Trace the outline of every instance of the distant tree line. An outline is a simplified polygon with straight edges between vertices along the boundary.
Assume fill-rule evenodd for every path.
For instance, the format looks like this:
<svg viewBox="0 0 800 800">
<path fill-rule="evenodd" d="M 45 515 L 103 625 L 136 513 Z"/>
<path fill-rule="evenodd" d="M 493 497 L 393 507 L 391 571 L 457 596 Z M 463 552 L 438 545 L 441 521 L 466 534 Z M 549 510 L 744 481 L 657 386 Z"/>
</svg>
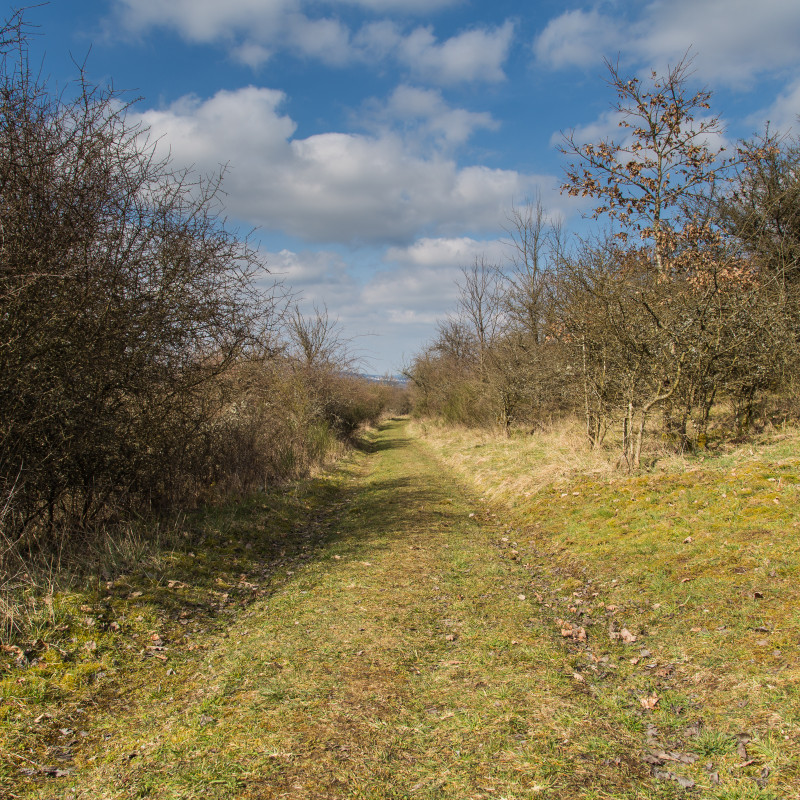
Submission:
<svg viewBox="0 0 800 800">
<path fill-rule="evenodd" d="M 769 131 L 727 153 L 720 146 L 720 122 L 710 114 L 710 92 L 688 90 L 689 61 L 685 59 L 663 76 L 653 73 L 649 82 L 622 76 L 615 65 L 608 64 L 620 126 L 620 139 L 586 144 L 566 134 L 561 150 L 569 160 L 563 191 L 594 200 L 593 216 L 604 223 L 601 232 L 591 237 L 569 237 L 537 201 L 509 213 L 507 262 L 493 265 L 481 259 L 463 270 L 457 310 L 439 325 L 437 337 L 409 365 L 417 413 L 469 425 L 510 427 L 514 425 L 534 426 L 555 416 L 580 414 L 589 446 L 598 447 L 613 429 L 622 460 L 631 470 L 640 466 L 646 432 L 657 423 L 663 440 L 678 450 L 706 447 L 714 408 L 727 407 L 727 435 L 746 432 L 762 399 L 797 380 L 800 309 L 800 141 Z"/>
<path fill-rule="evenodd" d="M 58 96 L 30 68 L 23 14 L 15 14 L 0 31 L 0 573 L 38 553 L 80 544 L 82 538 L 130 516 L 182 507 L 303 474 L 395 399 L 393 388 L 358 380 L 351 371 L 352 358 L 336 324 L 324 311 L 301 315 L 288 291 L 270 278 L 251 243 L 226 227 L 219 203 L 219 179 L 199 179 L 159 157 L 145 130 L 129 123 L 128 108 L 114 91 L 89 84 L 83 76 Z"/>
</svg>

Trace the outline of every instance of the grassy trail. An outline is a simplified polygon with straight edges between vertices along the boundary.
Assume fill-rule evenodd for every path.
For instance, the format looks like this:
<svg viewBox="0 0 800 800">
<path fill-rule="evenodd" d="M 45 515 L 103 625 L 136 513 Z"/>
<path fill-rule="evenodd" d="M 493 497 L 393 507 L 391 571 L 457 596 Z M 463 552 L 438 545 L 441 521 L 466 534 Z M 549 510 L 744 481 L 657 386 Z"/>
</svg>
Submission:
<svg viewBox="0 0 800 800">
<path fill-rule="evenodd" d="M 563 634 L 545 595 L 551 591 L 546 572 L 521 563 L 512 545 L 513 533 L 461 489 L 421 442 L 408 436 L 404 422 L 385 424 L 338 485 L 315 524 L 322 530 L 315 554 L 287 576 L 279 590 L 234 616 L 223 633 L 175 663 L 173 674 L 142 674 L 127 696 L 87 714 L 85 745 L 78 745 L 70 776 L 22 783 L 10 797 L 69 798 L 453 798 L 668 798 L 684 794 L 677 777 L 655 780 L 645 762 L 647 713 L 634 695 L 621 704 L 618 692 L 605 692 L 603 681 L 615 683 L 612 667 L 584 673 L 591 644 Z"/>
</svg>

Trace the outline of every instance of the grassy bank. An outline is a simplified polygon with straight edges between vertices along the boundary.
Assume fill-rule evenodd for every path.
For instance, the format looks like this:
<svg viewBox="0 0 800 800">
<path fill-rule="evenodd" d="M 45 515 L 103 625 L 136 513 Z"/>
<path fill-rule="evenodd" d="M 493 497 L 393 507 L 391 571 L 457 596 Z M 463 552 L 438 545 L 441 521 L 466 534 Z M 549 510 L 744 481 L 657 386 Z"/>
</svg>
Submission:
<svg viewBox="0 0 800 800">
<path fill-rule="evenodd" d="M 645 732 L 658 732 L 652 743 L 663 751 L 684 747 L 700 757 L 688 770 L 700 786 L 705 776 L 708 797 L 796 797 L 800 789 L 800 590 L 800 432 L 785 431 L 712 457 L 665 459 L 646 474 L 631 476 L 614 471 L 601 455 L 585 452 L 568 428 L 512 439 L 419 425 L 417 429 L 433 452 L 482 498 L 483 514 L 509 529 L 509 557 L 527 564 L 533 580 L 551 584 L 542 601 L 565 626 L 584 629 L 593 646 L 589 659 L 576 648 L 576 661 L 591 684 L 601 672 L 607 698 L 622 707 L 644 697 L 654 703 Z M 669 759 L 653 768 L 668 772 Z M 600 666 L 591 658 L 611 659 Z"/>
</svg>

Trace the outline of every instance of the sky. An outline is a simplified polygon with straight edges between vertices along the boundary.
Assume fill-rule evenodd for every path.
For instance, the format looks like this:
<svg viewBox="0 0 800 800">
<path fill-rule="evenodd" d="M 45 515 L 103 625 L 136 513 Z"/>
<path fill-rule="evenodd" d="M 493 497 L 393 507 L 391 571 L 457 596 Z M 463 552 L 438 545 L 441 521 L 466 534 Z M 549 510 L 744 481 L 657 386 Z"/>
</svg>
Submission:
<svg viewBox="0 0 800 800">
<path fill-rule="evenodd" d="M 579 141 L 595 141 L 618 132 L 604 58 L 619 64 L 622 74 L 642 77 L 676 64 L 689 50 L 693 57 L 692 87 L 713 90 L 712 113 L 720 117 L 729 146 L 760 131 L 768 119 L 773 129 L 800 132 L 800 2 L 793 0 L 603 0 L 594 3 L 565 0 L 78 0 L 52 0 L 25 13 L 35 32 L 31 52 L 54 89 L 67 87 L 82 63 L 90 83 L 112 84 L 136 101 L 130 112 L 170 154 L 174 164 L 211 176 L 224 169 L 224 201 L 230 227 L 251 235 L 271 276 L 295 291 L 302 308 L 327 307 L 368 373 L 398 373 L 435 333 L 436 323 L 455 307 L 460 270 L 481 258 L 497 264 L 507 259 L 510 210 L 538 197 L 549 215 L 578 230 L 587 207 L 559 192 L 566 160 L 557 150 L 564 132 L 574 130 Z"/>
</svg>

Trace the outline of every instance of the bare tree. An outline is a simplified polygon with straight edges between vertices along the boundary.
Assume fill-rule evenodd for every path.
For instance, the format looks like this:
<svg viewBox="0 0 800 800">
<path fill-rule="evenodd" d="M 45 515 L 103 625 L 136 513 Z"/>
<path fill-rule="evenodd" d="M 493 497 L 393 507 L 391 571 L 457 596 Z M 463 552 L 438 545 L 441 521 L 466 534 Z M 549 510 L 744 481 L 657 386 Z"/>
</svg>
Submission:
<svg viewBox="0 0 800 800">
<path fill-rule="evenodd" d="M 476 258 L 472 266 L 462 268 L 463 281 L 459 283 L 459 296 L 458 303 L 459 311 L 464 321 L 469 327 L 476 341 L 479 373 L 483 379 L 486 374 L 486 362 L 489 349 L 499 335 L 501 327 L 503 300 L 503 291 L 501 274 L 498 266 L 487 262 L 484 257 Z"/>
</svg>

